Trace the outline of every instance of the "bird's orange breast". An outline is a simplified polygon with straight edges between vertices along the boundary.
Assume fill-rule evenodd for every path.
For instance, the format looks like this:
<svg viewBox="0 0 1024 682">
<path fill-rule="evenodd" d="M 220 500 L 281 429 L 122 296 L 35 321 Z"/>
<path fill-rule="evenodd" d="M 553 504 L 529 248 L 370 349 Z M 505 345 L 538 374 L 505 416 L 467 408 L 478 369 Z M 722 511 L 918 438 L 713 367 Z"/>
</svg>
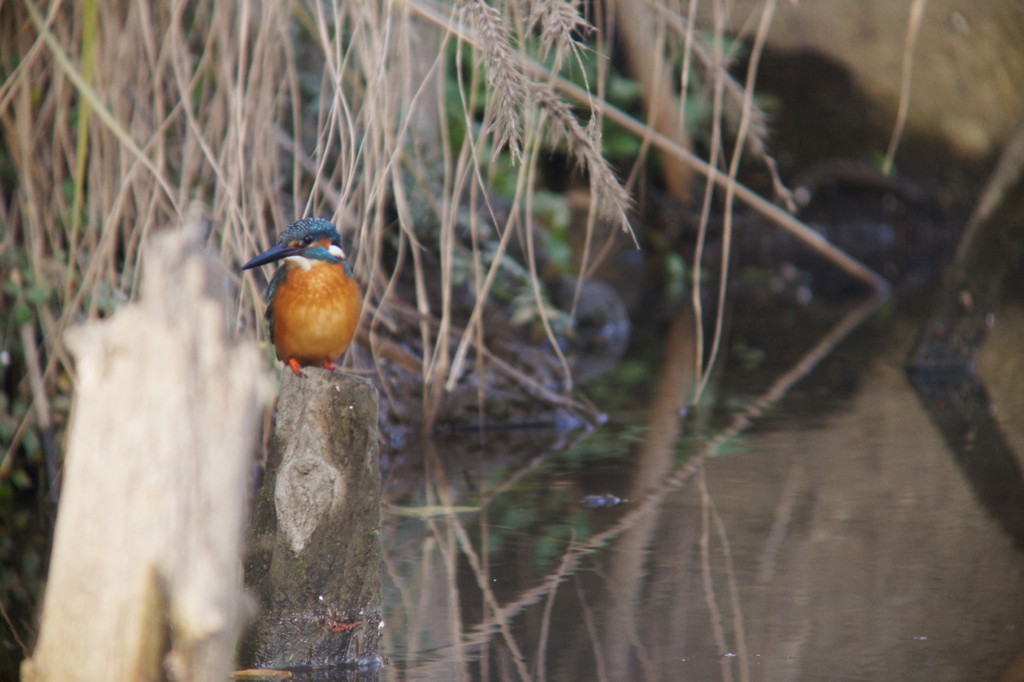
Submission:
<svg viewBox="0 0 1024 682">
<path fill-rule="evenodd" d="M 311 268 L 287 267 L 285 278 L 277 288 L 273 301 L 273 338 L 278 358 L 286 362 L 293 357 L 304 365 L 322 365 L 333 361 L 348 347 L 355 333 L 361 310 L 361 295 L 357 281 L 346 275 L 343 265 L 314 260 Z"/>
</svg>

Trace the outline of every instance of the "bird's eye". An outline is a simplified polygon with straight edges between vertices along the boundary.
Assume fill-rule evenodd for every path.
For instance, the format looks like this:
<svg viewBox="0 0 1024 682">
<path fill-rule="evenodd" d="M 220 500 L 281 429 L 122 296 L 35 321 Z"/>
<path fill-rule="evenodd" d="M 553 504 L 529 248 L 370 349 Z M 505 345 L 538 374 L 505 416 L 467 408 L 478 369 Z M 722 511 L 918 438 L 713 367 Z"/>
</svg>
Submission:
<svg viewBox="0 0 1024 682">
<path fill-rule="evenodd" d="M 311 244 L 314 240 L 314 235 L 310 234 L 308 234 L 303 237 L 302 241 L 303 245 L 307 245 Z"/>
</svg>

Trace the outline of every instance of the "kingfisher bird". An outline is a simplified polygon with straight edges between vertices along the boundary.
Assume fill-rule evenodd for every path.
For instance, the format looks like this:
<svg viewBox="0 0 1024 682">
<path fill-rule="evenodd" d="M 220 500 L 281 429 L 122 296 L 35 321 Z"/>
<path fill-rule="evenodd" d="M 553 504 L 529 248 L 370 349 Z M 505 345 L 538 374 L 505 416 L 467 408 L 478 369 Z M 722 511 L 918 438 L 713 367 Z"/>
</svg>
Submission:
<svg viewBox="0 0 1024 682">
<path fill-rule="evenodd" d="M 289 225 L 281 234 L 276 245 L 247 262 L 242 271 L 284 259 L 284 265 L 275 272 L 266 292 L 266 314 L 277 357 L 288 365 L 296 375 L 302 376 L 302 366 L 319 366 L 333 371 L 334 362 L 349 345 L 354 335 L 361 312 L 361 292 L 340 243 L 340 235 L 332 223 L 322 218 L 305 218 Z"/>
</svg>

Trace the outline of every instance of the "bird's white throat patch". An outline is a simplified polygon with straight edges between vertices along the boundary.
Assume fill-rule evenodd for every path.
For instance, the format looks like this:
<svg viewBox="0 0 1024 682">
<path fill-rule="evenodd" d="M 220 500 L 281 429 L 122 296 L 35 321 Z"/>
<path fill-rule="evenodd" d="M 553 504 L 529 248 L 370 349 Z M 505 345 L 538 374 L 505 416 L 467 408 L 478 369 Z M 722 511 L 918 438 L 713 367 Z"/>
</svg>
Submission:
<svg viewBox="0 0 1024 682">
<path fill-rule="evenodd" d="M 304 271 L 308 271 L 317 264 L 327 264 L 322 260 L 314 260 L 301 255 L 296 254 L 285 258 L 285 264 L 289 267 L 296 267 L 300 268 Z M 335 258 L 341 259 L 345 259 L 345 253 L 342 248 L 334 244 L 330 244 L 327 248 L 328 253 Z"/>
<path fill-rule="evenodd" d="M 287 267 L 298 267 L 305 271 L 311 270 L 314 262 L 310 259 L 300 255 L 293 255 L 287 257 L 284 259 Z"/>
</svg>

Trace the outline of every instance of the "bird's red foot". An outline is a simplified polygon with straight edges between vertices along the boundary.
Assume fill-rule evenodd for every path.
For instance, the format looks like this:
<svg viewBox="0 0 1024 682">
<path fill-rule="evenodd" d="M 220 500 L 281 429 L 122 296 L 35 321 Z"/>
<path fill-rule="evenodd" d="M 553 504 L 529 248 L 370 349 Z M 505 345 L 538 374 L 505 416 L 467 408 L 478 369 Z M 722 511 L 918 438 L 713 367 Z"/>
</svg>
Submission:
<svg viewBox="0 0 1024 682">
<path fill-rule="evenodd" d="M 287 362 L 288 366 L 292 369 L 296 376 L 304 376 L 300 365 L 296 358 L 289 358 Z"/>
<path fill-rule="evenodd" d="M 329 371 L 333 371 L 335 369 L 335 365 L 330 361 L 326 361 L 322 366 L 322 368 Z"/>
</svg>

